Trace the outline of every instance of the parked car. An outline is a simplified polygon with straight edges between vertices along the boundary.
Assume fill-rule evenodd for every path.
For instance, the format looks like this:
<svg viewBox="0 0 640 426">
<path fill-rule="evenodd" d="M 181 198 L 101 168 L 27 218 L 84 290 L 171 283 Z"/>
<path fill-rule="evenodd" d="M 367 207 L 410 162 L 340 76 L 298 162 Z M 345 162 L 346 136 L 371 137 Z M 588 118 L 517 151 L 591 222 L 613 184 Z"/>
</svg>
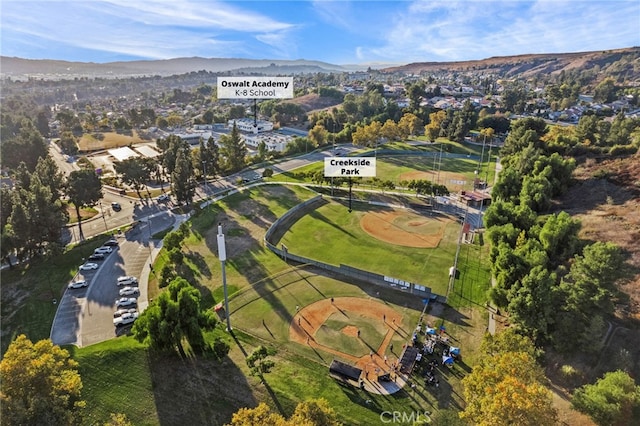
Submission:
<svg viewBox="0 0 640 426">
<path fill-rule="evenodd" d="M 132 298 L 123 297 L 121 298 L 116 300 L 116 307 L 121 308 L 119 307 L 124 307 L 136 305 L 138 301 L 134 298 Z"/>
<path fill-rule="evenodd" d="M 87 281 L 85 280 L 75 280 L 77 281 L 70 282 L 68 285 L 68 289 L 75 289 L 87 287 L 89 285 Z"/>
<path fill-rule="evenodd" d="M 118 317 L 113 319 L 114 326 L 118 327 L 121 326 L 127 325 L 133 323 L 138 317 L 138 313 L 136 312 L 132 312 L 134 313 L 125 313 Z"/>
<path fill-rule="evenodd" d="M 117 280 L 117 285 L 120 286 L 127 286 L 138 283 L 137 278 L 132 276 L 119 276 Z"/>
<path fill-rule="evenodd" d="M 78 268 L 81 270 L 93 270 L 98 269 L 98 264 L 94 263 L 85 263 Z"/>
<path fill-rule="evenodd" d="M 132 287 L 128 286 L 119 290 L 119 295 L 122 296 L 127 296 L 138 295 L 139 293 L 139 289 L 136 287 Z"/>
<path fill-rule="evenodd" d="M 98 261 L 99 260 L 103 260 L 105 259 L 105 255 L 102 253 L 94 253 L 88 257 L 88 260 Z"/>
<path fill-rule="evenodd" d="M 108 240 L 102 245 L 105 246 L 117 246 L 119 245 L 118 241 L 114 238 Z"/>
<path fill-rule="evenodd" d="M 123 314 L 132 313 L 137 313 L 137 309 L 133 308 L 123 308 L 115 311 L 113 315 L 115 319 L 116 318 L 122 316 Z"/>
<path fill-rule="evenodd" d="M 118 211 L 122 210 L 122 209 L 121 205 L 117 202 L 112 202 L 111 205 L 112 209 L 117 212 Z"/>
<path fill-rule="evenodd" d="M 157 201 L 160 202 L 168 201 L 170 199 L 169 195 L 165 194 L 163 194 L 157 197 Z"/>
<path fill-rule="evenodd" d="M 113 250 L 111 247 L 107 246 L 101 246 L 103 247 L 96 248 L 94 251 L 94 253 L 108 254 L 112 252 Z"/>
</svg>

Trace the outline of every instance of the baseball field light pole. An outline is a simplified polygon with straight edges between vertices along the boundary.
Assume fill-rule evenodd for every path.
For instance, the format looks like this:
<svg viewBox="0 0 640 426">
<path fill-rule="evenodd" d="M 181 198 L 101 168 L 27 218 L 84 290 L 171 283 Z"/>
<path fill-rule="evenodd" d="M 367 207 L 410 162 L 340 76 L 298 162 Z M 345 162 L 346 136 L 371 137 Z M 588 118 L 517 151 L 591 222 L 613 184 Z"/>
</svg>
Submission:
<svg viewBox="0 0 640 426">
<path fill-rule="evenodd" d="M 220 223 L 218 226 L 217 242 L 218 246 L 218 256 L 221 263 L 222 277 L 223 288 L 225 308 L 225 315 L 227 326 L 227 331 L 229 332 L 232 330 L 230 322 L 230 313 L 228 303 L 228 294 L 226 280 L 226 253 L 225 236 L 223 233 L 222 226 Z"/>
</svg>

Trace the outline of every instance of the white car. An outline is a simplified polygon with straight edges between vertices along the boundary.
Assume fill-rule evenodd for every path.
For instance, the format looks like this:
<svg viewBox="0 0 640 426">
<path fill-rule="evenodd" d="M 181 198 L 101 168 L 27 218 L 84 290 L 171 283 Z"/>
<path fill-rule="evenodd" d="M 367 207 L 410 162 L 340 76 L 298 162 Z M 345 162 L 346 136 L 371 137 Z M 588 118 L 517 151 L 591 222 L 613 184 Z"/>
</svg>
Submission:
<svg viewBox="0 0 640 426">
<path fill-rule="evenodd" d="M 70 282 L 68 285 L 68 289 L 74 289 L 83 288 L 88 286 L 88 282 L 85 280 L 78 280 L 76 281 Z"/>
<path fill-rule="evenodd" d="M 133 284 L 137 284 L 137 278 L 132 276 L 119 276 L 117 280 L 117 285 L 120 286 L 128 286 Z"/>
<path fill-rule="evenodd" d="M 138 313 L 136 312 L 132 312 L 134 313 L 126 313 L 116 318 L 114 318 L 113 322 L 116 327 L 127 325 L 133 323 L 138 317 Z"/>
<path fill-rule="evenodd" d="M 161 202 L 168 201 L 170 197 L 166 194 L 163 194 L 157 197 L 157 201 Z"/>
<path fill-rule="evenodd" d="M 123 309 L 119 309 L 115 311 L 113 315 L 115 319 L 116 318 L 122 316 L 123 314 L 132 313 L 137 313 L 137 309 L 133 308 L 128 309 L 124 308 Z"/>
<path fill-rule="evenodd" d="M 94 270 L 98 269 L 98 264 L 94 263 L 85 263 L 78 268 L 81 270 Z"/>
<path fill-rule="evenodd" d="M 113 251 L 111 247 L 109 246 L 101 246 L 103 247 L 96 248 L 94 251 L 95 254 L 108 254 L 112 252 Z"/>
<path fill-rule="evenodd" d="M 131 298 L 123 297 L 119 299 L 117 299 L 115 303 L 117 308 L 125 307 L 130 306 L 136 305 L 137 301 L 135 298 Z"/>
<path fill-rule="evenodd" d="M 136 287 L 132 287 L 128 286 L 119 290 L 119 295 L 122 296 L 127 296 L 138 295 L 139 293 L 139 289 Z"/>
</svg>

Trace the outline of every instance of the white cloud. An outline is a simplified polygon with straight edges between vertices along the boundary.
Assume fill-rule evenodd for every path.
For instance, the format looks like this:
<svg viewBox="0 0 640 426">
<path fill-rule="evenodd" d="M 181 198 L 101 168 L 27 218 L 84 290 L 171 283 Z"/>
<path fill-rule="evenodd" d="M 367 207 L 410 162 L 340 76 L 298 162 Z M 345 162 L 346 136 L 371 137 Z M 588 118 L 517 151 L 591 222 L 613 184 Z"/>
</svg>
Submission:
<svg viewBox="0 0 640 426">
<path fill-rule="evenodd" d="M 525 1 L 418 1 L 408 4 L 393 17 L 388 27 L 379 29 L 385 32 L 385 42 L 377 46 L 360 46 L 357 51 L 360 56 L 389 59 L 402 59 L 410 61 L 437 61 L 479 59 L 490 57 L 516 54 L 579 51 L 627 47 L 640 44 L 640 3 L 632 1 L 559 1 L 542 0 L 537 2 Z"/>
<path fill-rule="evenodd" d="M 255 34 L 254 39 L 270 45 L 288 31 L 293 30 L 295 26 L 243 8 L 241 2 L 233 5 L 220 2 L 137 0 L 110 0 L 106 1 L 50 2 L 38 1 L 10 2 L 3 6 L 2 15 L 3 33 L 11 33 L 13 39 L 25 43 L 31 38 L 40 38 L 43 45 L 50 45 L 52 49 L 64 46 L 157 59 L 196 55 L 211 56 L 231 56 L 241 45 L 240 40 Z"/>
</svg>

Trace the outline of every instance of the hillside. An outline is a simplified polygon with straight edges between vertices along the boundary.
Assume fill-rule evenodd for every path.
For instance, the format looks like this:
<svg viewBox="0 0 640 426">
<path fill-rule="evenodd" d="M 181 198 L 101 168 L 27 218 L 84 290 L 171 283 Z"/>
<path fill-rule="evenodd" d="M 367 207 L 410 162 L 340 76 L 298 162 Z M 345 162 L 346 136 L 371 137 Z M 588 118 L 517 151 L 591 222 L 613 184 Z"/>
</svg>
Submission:
<svg viewBox="0 0 640 426">
<path fill-rule="evenodd" d="M 259 75 L 292 75 L 306 73 L 320 73 L 363 71 L 368 67 L 364 64 L 359 68 L 353 65 L 339 65 L 310 60 L 285 60 L 222 58 L 177 58 L 165 60 L 154 60 L 101 63 L 73 62 L 54 60 L 34 60 L 2 56 L 0 60 L 0 70 L 3 77 L 22 78 L 29 76 L 50 79 L 76 77 L 110 77 L 110 78 L 153 75 L 165 76 L 203 71 L 219 73 L 229 72 Z M 450 62 L 418 62 L 400 66 L 378 68 L 381 72 L 390 73 L 394 72 L 412 74 L 443 72 L 471 72 L 508 78 L 526 78 L 540 76 L 558 75 L 562 72 L 586 72 L 593 76 L 613 76 L 619 82 L 635 82 L 640 84 L 640 46 L 620 49 L 602 51 L 547 54 L 526 54 L 514 56 L 494 57 L 481 60 Z"/>
<path fill-rule="evenodd" d="M 38 76 L 44 78 L 58 78 L 74 76 L 123 78 L 123 77 L 157 75 L 165 76 L 202 71 L 217 72 L 228 72 L 253 74 L 274 73 L 287 75 L 314 72 L 340 72 L 346 70 L 339 66 L 319 61 L 305 60 L 285 60 L 222 58 L 202 58 L 198 57 L 161 60 L 132 61 L 103 63 L 81 62 L 72 62 L 56 60 L 35 60 L 1 56 L 0 61 L 2 76 L 16 78 L 27 76 Z"/>
<path fill-rule="evenodd" d="M 531 54 L 512 56 L 496 57 L 480 60 L 453 62 L 425 62 L 413 63 L 402 66 L 385 68 L 382 72 L 401 72 L 415 74 L 446 71 L 469 72 L 498 75 L 507 78 L 525 78 L 540 75 L 550 75 L 573 71 L 589 71 L 617 77 L 618 81 L 635 82 L 640 82 L 640 47 L 633 47 L 621 49 L 602 51 L 555 54 Z"/>
</svg>

